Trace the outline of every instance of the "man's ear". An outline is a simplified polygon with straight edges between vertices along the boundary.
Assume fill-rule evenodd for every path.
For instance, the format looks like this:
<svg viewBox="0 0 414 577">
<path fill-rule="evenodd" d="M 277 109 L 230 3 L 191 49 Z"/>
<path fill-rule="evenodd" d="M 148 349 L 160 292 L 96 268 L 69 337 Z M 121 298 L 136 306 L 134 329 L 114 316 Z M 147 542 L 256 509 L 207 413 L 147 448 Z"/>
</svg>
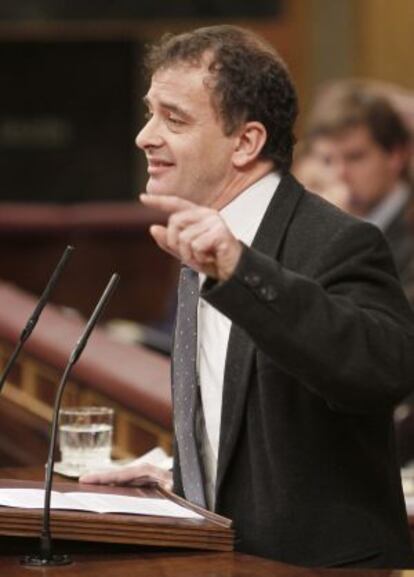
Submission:
<svg viewBox="0 0 414 577">
<path fill-rule="evenodd" d="M 232 158 L 234 166 L 238 168 L 242 168 L 253 161 L 257 159 L 265 144 L 267 139 L 267 132 L 263 124 L 257 121 L 251 121 L 244 124 L 237 136 L 236 143 Z"/>
</svg>

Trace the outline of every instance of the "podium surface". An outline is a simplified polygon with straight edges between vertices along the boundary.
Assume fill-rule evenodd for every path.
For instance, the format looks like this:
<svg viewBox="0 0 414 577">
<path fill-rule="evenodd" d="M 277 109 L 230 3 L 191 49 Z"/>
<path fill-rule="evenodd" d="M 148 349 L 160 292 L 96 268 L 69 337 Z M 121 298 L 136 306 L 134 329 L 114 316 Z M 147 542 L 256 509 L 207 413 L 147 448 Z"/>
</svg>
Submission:
<svg viewBox="0 0 414 577">
<path fill-rule="evenodd" d="M 335 569 L 313 569 L 290 566 L 273 561 L 239 553 L 223 553 L 164 550 L 159 550 L 119 545 L 110 547 L 92 543 L 59 542 L 59 546 L 64 546 L 64 551 L 70 553 L 74 563 L 63 567 L 36 568 L 20 566 L 20 556 L 36 548 L 36 540 L 30 540 L 1 537 L 0 542 L 0 575 L 10 577 L 164 577 L 414 577 L 414 571 L 401 570 Z"/>
<path fill-rule="evenodd" d="M 25 567 L 20 564 L 20 557 L 35 552 L 38 546 L 38 539 L 10 537 L 2 536 L 0 540 L 0 576 L 11 577 L 160 577 L 346 577 L 414 577 L 414 571 L 380 570 L 313 569 L 290 566 L 270 560 L 234 552 L 211 552 L 192 550 L 159 548 L 136 545 L 127 545 L 56 540 L 54 543 L 56 552 L 65 552 L 71 554 L 74 563 L 68 566 L 41 568 Z M 20 469 L 0 469 L 0 478 L 36 480 L 42 479 L 42 468 L 24 468 Z"/>
</svg>

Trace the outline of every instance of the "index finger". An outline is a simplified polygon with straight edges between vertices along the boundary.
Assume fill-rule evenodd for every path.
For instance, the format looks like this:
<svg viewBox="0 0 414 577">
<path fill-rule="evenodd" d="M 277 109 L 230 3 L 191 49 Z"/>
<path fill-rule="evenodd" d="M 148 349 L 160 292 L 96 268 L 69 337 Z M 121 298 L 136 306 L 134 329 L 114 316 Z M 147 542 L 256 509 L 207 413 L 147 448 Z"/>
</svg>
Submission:
<svg viewBox="0 0 414 577">
<path fill-rule="evenodd" d="M 141 194 L 139 198 L 146 205 L 170 214 L 181 211 L 186 210 L 199 206 L 187 200 L 176 196 L 162 195 L 157 195 Z"/>
</svg>

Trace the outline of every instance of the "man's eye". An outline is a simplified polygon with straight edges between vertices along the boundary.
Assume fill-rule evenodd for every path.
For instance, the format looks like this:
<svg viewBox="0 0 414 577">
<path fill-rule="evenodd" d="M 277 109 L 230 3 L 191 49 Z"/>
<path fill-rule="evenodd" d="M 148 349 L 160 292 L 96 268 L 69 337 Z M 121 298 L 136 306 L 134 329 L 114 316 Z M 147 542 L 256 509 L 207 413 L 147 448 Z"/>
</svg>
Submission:
<svg viewBox="0 0 414 577">
<path fill-rule="evenodd" d="M 167 117 L 168 124 L 169 123 L 174 126 L 180 126 L 184 124 L 183 120 L 174 116 L 171 116 Z"/>
<path fill-rule="evenodd" d="M 357 152 L 350 154 L 348 157 L 348 161 L 352 163 L 356 163 L 361 161 L 364 160 L 367 155 L 363 152 Z"/>
</svg>

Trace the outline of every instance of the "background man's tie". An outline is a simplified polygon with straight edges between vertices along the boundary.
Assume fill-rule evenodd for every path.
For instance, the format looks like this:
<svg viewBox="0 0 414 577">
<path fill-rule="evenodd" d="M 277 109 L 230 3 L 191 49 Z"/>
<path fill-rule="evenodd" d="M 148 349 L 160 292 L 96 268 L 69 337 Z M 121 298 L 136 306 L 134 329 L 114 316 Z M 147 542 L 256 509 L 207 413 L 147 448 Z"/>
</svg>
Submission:
<svg viewBox="0 0 414 577">
<path fill-rule="evenodd" d="M 182 482 L 185 496 L 189 501 L 204 507 L 206 505 L 201 467 L 195 434 L 195 418 L 199 397 L 196 368 L 197 346 L 197 310 L 199 290 L 199 283 L 198 274 L 188 267 L 182 267 L 178 290 L 178 304 L 173 356 L 173 385 L 174 419 L 179 456 Z"/>
</svg>

